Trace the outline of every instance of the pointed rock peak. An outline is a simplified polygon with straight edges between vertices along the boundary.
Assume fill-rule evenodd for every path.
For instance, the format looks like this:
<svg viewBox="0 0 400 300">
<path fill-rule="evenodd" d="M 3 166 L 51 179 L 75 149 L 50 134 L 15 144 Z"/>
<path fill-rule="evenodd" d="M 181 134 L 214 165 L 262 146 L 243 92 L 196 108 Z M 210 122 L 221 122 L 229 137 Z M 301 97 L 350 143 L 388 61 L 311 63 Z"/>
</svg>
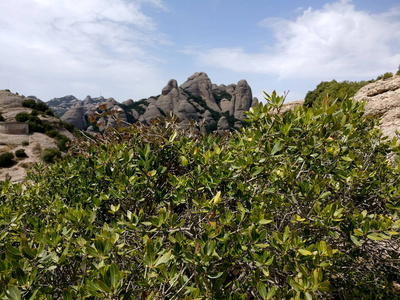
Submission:
<svg viewBox="0 0 400 300">
<path fill-rule="evenodd" d="M 171 79 L 167 84 L 162 90 L 162 95 L 166 95 L 173 89 L 177 89 L 178 87 L 177 81 L 175 79 Z"/>
<path fill-rule="evenodd" d="M 204 72 L 197 72 L 195 73 L 188 78 L 188 81 L 191 80 L 203 78 L 209 79 L 208 75 Z"/>
</svg>

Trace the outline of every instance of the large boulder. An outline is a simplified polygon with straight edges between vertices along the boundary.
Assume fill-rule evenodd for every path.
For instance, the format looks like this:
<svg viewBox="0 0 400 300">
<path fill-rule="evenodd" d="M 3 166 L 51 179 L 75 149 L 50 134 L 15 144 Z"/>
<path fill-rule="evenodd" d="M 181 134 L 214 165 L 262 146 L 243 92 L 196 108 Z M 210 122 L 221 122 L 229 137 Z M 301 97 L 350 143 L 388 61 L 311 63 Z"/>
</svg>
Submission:
<svg viewBox="0 0 400 300">
<path fill-rule="evenodd" d="M 235 118 L 243 120 L 245 118 L 244 111 L 248 111 L 251 107 L 253 98 L 251 89 L 246 80 L 240 80 L 236 86 L 234 94 L 235 97 L 234 102 L 235 100 L 234 114 Z"/>
<path fill-rule="evenodd" d="M 225 98 L 223 98 L 220 103 L 221 111 L 222 113 L 227 112 L 229 112 L 229 114 L 233 115 L 233 112 L 234 108 L 233 103 L 229 100 Z"/>
<path fill-rule="evenodd" d="M 181 97 L 177 82 L 175 79 L 171 79 L 166 86 L 162 89 L 162 93 L 155 103 L 155 105 L 159 108 L 165 113 L 169 112 L 173 112 L 178 109 L 178 104 L 179 100 Z"/>
<path fill-rule="evenodd" d="M 161 113 L 155 104 L 149 104 L 149 106 L 147 107 L 145 112 L 141 117 L 144 122 L 149 124 L 151 121 L 155 119 L 161 115 Z M 141 120 L 140 118 L 139 120 Z"/>
<path fill-rule="evenodd" d="M 218 133 L 222 134 L 226 131 L 229 131 L 230 129 L 229 123 L 228 122 L 225 116 L 222 116 L 219 120 L 217 124 L 217 129 Z"/>
<path fill-rule="evenodd" d="M 360 101 L 366 101 L 365 115 L 381 116 L 381 128 L 384 134 L 390 137 L 394 137 L 396 129 L 400 128 L 400 75 L 396 75 L 392 77 L 384 80 L 379 80 L 363 87 L 355 94 L 354 99 Z"/>
<path fill-rule="evenodd" d="M 87 123 L 84 116 L 85 116 L 85 110 L 83 106 L 81 105 L 76 105 L 67 111 L 60 119 L 74 126 L 78 129 L 83 131 L 86 127 Z"/>
<path fill-rule="evenodd" d="M 194 74 L 187 79 L 187 81 L 180 86 L 184 91 L 188 91 L 191 94 L 197 97 L 201 97 L 206 102 L 207 106 L 217 112 L 221 112 L 220 108 L 216 102 L 213 96 L 212 91 L 212 84 L 207 74 L 203 72 L 199 72 Z"/>
</svg>

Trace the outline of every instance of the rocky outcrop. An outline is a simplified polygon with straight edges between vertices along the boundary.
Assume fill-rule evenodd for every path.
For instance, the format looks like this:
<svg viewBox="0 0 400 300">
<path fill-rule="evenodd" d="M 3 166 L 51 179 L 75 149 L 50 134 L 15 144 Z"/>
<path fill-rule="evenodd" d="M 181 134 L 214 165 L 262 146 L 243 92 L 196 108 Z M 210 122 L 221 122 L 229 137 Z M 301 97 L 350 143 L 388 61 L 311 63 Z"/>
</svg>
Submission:
<svg viewBox="0 0 400 300">
<path fill-rule="evenodd" d="M 73 107 L 66 112 L 60 119 L 74 126 L 78 129 L 81 130 L 85 130 L 87 124 L 85 118 L 85 111 L 83 106 L 78 104 L 78 105 Z"/>
<path fill-rule="evenodd" d="M 22 97 L 14 94 L 7 90 L 0 90 L 0 107 L 7 108 L 11 108 L 20 107 L 25 99 Z"/>
<path fill-rule="evenodd" d="M 396 75 L 392 77 L 384 80 L 379 80 L 363 87 L 355 94 L 354 99 L 361 101 L 366 100 L 365 115 L 375 115 L 381 117 L 381 128 L 384 134 L 390 137 L 394 137 L 396 129 L 400 129 L 400 75 Z"/>
<path fill-rule="evenodd" d="M 106 99 L 102 97 L 94 98 L 88 96 L 82 101 L 77 99 L 73 96 L 67 96 L 60 98 L 55 98 L 48 102 L 51 108 L 57 110 L 53 105 L 58 105 L 63 109 L 68 108 L 68 112 L 61 118 L 81 129 L 83 125 L 95 131 L 95 127 L 85 123 L 89 116 L 96 114 L 101 104 L 107 104 L 100 107 L 103 109 L 118 111 L 120 109 L 121 119 L 125 122 L 133 123 L 138 121 L 149 124 L 154 119 L 160 116 L 169 113 L 175 114 L 182 122 L 182 126 L 186 126 L 191 119 L 197 122 L 204 121 L 208 129 L 207 130 L 215 129 L 223 114 L 228 114 L 236 119 L 232 123 L 230 118 L 231 125 L 235 124 L 234 128 L 241 128 L 241 122 L 245 117 L 244 112 L 258 101 L 252 98 L 252 92 L 250 87 L 245 80 L 241 80 L 236 84 L 223 85 L 212 84 L 210 79 L 206 73 L 202 72 L 198 72 L 189 77 L 180 87 L 175 79 L 169 80 L 167 84 L 161 91 L 160 95 L 136 101 L 129 99 L 119 104 L 115 99 L 111 98 Z M 220 123 L 220 130 L 227 130 L 229 124 L 225 118 Z M 115 121 L 105 121 L 100 130 L 115 124 Z M 118 117 L 115 113 L 114 117 Z"/>
<path fill-rule="evenodd" d="M 229 131 L 230 129 L 229 123 L 228 122 L 225 116 L 222 116 L 219 120 L 217 125 L 217 129 L 218 133 L 223 134 L 225 131 Z"/>
<path fill-rule="evenodd" d="M 166 86 L 162 89 L 162 93 L 155 103 L 157 107 L 161 109 L 164 113 L 171 112 L 175 112 L 175 111 L 178 107 L 179 100 L 182 98 L 181 93 L 178 87 L 177 81 L 173 79 L 171 79 Z"/>
<path fill-rule="evenodd" d="M 209 108 L 213 109 L 215 111 L 220 112 L 221 110 L 214 98 L 212 91 L 212 85 L 211 81 L 206 73 L 200 72 L 201 73 L 196 73 L 189 77 L 187 81 L 181 85 L 182 89 L 197 97 L 199 96 L 205 101 Z"/>
<path fill-rule="evenodd" d="M 248 111 L 250 108 L 252 104 L 252 93 L 251 89 L 246 80 L 240 80 L 236 86 L 234 93 L 234 99 L 235 107 L 234 116 L 239 119 L 243 119 L 245 118 L 244 111 Z"/>
</svg>

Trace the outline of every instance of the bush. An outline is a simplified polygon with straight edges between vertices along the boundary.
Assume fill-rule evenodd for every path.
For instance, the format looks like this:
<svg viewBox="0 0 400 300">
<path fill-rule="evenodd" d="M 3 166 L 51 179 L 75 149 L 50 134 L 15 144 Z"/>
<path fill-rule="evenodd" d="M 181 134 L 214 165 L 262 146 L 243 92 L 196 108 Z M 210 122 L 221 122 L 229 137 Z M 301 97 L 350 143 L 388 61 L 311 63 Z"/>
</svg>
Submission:
<svg viewBox="0 0 400 300">
<path fill-rule="evenodd" d="M 61 153 L 58 149 L 50 148 L 45 148 L 43 152 L 42 159 L 44 161 L 48 163 L 54 163 L 57 159 L 61 158 Z"/>
<path fill-rule="evenodd" d="M 27 156 L 24 149 L 19 149 L 15 151 L 15 156 L 18 158 L 26 158 Z"/>
<path fill-rule="evenodd" d="M 4 117 L 2 115 L 0 111 L 0 121 L 5 121 Z"/>
<path fill-rule="evenodd" d="M 7 152 L 6 153 L 0 154 L 0 167 L 9 167 L 13 165 L 14 163 L 13 159 L 14 157 L 13 153 Z"/>
<path fill-rule="evenodd" d="M 38 102 L 36 105 L 35 109 L 39 110 L 37 111 L 46 112 L 48 109 L 49 111 L 49 108 L 47 104 L 43 102 Z"/>
<path fill-rule="evenodd" d="M 389 72 L 386 72 L 385 74 L 378 76 L 376 80 L 385 80 L 389 78 L 393 77 L 393 73 Z"/>
<path fill-rule="evenodd" d="M 28 146 L 29 145 L 29 141 L 23 141 L 22 144 L 22 146 Z"/>
<path fill-rule="evenodd" d="M 22 106 L 25 107 L 31 108 L 34 109 L 36 108 L 36 101 L 32 99 L 28 99 L 26 100 L 25 100 L 22 102 Z"/>
<path fill-rule="evenodd" d="M 25 112 L 21 112 L 17 114 L 15 118 L 17 122 L 25 122 L 29 120 L 30 116 L 31 115 Z"/>
<path fill-rule="evenodd" d="M 0 297 L 22 294 L 24 298 L 53 299 L 326 299 L 398 299 L 393 288 L 400 280 L 398 258 L 400 222 L 398 212 L 400 205 L 400 143 L 395 139 L 388 141 L 377 128 L 380 119 L 363 116 L 365 104 L 349 100 L 313 108 L 299 107 L 280 116 L 271 113 L 281 107 L 285 98 L 274 94 L 267 96 L 267 105 L 260 105 L 247 113 L 248 125 L 242 131 L 225 137 L 197 134 L 193 127 L 184 132 L 170 117 L 148 127 L 139 125 L 108 131 L 91 142 L 75 141 L 70 148 L 71 156 L 50 166 L 38 165 L 29 174 L 21 194 L 22 185 L 5 184 L 0 193 L 0 215 L 4 224 L 0 246 L 2 283 Z"/>
<path fill-rule="evenodd" d="M 362 87 L 369 83 L 366 81 L 354 82 L 348 81 L 338 82 L 335 80 L 328 82 L 321 82 L 313 91 L 309 91 L 306 95 L 304 103 L 304 106 L 309 107 L 316 105 L 320 105 L 325 99 L 329 98 L 336 99 L 340 101 L 354 97 L 355 93 Z"/>
<path fill-rule="evenodd" d="M 31 116 L 38 116 L 39 112 L 35 109 L 34 108 L 31 112 Z"/>
<path fill-rule="evenodd" d="M 47 116 L 54 116 L 54 114 L 52 110 L 48 109 L 44 112 Z"/>
</svg>

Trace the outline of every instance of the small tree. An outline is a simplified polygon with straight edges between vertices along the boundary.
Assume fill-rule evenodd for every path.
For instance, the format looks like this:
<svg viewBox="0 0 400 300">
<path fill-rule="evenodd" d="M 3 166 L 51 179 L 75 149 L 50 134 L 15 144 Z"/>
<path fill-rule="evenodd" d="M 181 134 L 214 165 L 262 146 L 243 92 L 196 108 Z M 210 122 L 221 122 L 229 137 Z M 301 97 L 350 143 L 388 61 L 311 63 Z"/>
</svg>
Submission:
<svg viewBox="0 0 400 300">
<path fill-rule="evenodd" d="M 13 165 L 14 163 L 13 159 L 14 157 L 13 153 L 7 152 L 6 153 L 0 154 L 0 167 L 9 167 Z"/>
</svg>

